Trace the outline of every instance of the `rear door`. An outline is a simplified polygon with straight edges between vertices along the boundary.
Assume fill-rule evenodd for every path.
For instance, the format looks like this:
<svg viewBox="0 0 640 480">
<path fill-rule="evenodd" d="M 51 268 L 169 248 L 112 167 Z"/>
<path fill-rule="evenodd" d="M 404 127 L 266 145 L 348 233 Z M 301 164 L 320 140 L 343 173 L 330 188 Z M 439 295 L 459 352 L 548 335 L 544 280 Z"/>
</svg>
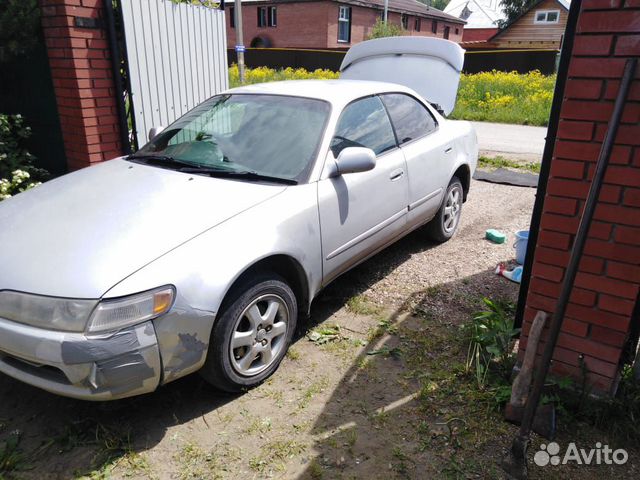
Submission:
<svg viewBox="0 0 640 480">
<path fill-rule="evenodd" d="M 318 181 L 318 189 L 323 258 L 323 284 L 327 283 L 343 272 L 392 240 L 405 230 L 408 199 L 408 185 L 404 155 L 397 145 L 390 121 L 380 98 L 375 95 L 353 101 L 342 112 L 332 138 L 330 156 L 337 157 L 342 149 L 352 146 L 362 146 L 373 149 L 377 156 L 375 168 L 371 171 L 347 174 Z"/>
<path fill-rule="evenodd" d="M 453 142 L 440 131 L 437 121 L 426 106 L 414 97 L 404 93 L 388 93 L 380 96 L 389 114 L 401 149 L 405 156 L 407 167 L 409 196 L 407 222 L 409 229 L 434 217 L 441 204 L 448 181 L 453 156 Z"/>
</svg>

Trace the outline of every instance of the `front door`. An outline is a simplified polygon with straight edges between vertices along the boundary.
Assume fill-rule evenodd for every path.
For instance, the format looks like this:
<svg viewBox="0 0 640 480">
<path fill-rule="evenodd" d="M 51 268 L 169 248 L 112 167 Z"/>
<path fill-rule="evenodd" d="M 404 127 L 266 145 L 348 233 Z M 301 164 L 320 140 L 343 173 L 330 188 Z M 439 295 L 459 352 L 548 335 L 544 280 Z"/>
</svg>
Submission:
<svg viewBox="0 0 640 480">
<path fill-rule="evenodd" d="M 378 96 L 369 96 L 355 101 L 348 105 L 340 116 L 328 155 L 336 159 L 342 149 L 351 146 L 363 146 L 371 149 L 377 154 L 376 167 L 371 171 L 347 174 L 321 180 L 318 186 L 323 262 L 323 284 L 327 283 L 343 272 L 392 240 L 405 230 L 408 201 L 408 183 L 406 166 L 403 153 L 397 146 L 394 134 L 386 111 Z"/>
<path fill-rule="evenodd" d="M 449 179 L 451 161 L 446 157 L 453 156 L 453 148 L 450 139 L 445 138 L 445 133 L 439 130 L 435 119 L 426 106 L 410 95 L 402 93 L 391 93 L 380 95 L 388 111 L 397 135 L 398 141 L 406 159 L 409 185 L 409 209 L 407 217 L 408 227 L 412 228 L 433 218 L 440 207 Z"/>
</svg>

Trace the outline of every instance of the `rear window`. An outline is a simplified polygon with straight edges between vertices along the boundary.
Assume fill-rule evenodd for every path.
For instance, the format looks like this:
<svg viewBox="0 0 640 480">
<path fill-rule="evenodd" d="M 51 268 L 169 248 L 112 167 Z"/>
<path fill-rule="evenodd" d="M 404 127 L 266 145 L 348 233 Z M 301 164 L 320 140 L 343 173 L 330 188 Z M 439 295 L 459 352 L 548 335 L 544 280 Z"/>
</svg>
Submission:
<svg viewBox="0 0 640 480">
<path fill-rule="evenodd" d="M 437 128 L 437 123 L 427 108 L 411 96 L 404 94 L 396 93 L 380 95 L 390 115 L 398 140 L 400 144 L 406 143 L 429 134 Z"/>
</svg>

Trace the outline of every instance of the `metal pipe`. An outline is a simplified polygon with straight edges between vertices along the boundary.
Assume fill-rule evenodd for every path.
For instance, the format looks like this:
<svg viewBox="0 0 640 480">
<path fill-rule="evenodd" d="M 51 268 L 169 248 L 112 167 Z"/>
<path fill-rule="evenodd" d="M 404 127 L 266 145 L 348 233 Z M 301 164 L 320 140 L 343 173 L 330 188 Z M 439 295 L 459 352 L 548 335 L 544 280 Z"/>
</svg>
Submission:
<svg viewBox="0 0 640 480">
<path fill-rule="evenodd" d="M 384 0 L 384 7 L 383 20 L 385 24 L 387 23 L 388 15 L 388 0 Z"/>
<path fill-rule="evenodd" d="M 235 0 L 234 5 L 235 24 L 236 34 L 236 50 L 240 84 L 244 84 L 245 80 L 245 68 L 244 53 L 245 47 L 243 41 L 242 5 L 242 0 Z"/>
<path fill-rule="evenodd" d="M 552 319 L 549 332 L 541 360 L 540 368 L 534 381 L 533 387 L 526 404 L 518 439 L 520 443 L 525 445 L 528 443 L 533 419 L 540 400 L 546 377 L 561 328 L 586 241 L 588 232 L 597 204 L 598 198 L 614 144 L 626 100 L 637 66 L 637 58 L 629 58 L 626 63 L 619 91 L 615 102 L 612 116 L 600 152 L 593 177 L 572 249 L 561 291 Z"/>
<path fill-rule="evenodd" d="M 121 67 L 122 69 L 120 51 L 118 47 L 115 25 L 115 17 L 111 0 L 104 1 L 109 43 L 111 56 L 111 60 L 116 98 L 116 105 L 118 114 L 120 135 L 121 149 L 123 154 L 131 154 L 131 145 L 127 120 L 122 80 Z"/>
</svg>

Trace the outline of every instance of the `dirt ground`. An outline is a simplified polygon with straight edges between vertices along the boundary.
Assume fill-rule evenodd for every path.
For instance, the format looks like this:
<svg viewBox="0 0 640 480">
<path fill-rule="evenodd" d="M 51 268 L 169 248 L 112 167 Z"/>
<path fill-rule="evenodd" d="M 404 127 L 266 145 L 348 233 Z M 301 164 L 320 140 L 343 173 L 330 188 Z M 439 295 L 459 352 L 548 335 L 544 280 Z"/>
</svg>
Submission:
<svg viewBox="0 0 640 480">
<path fill-rule="evenodd" d="M 504 478 L 498 465 L 517 429 L 504 422 L 486 394 L 479 395 L 462 372 L 466 351 L 460 328 L 480 306 L 482 296 L 515 300 L 518 286 L 492 274 L 497 263 L 513 258 L 513 231 L 527 228 L 536 190 L 474 182 L 458 234 L 449 243 L 437 246 L 426 241 L 417 231 L 336 281 L 314 302 L 311 320 L 300 326 L 296 341 L 277 373 L 265 384 L 245 394 L 233 396 L 218 393 L 193 374 L 146 396 L 109 403 L 89 403 L 60 398 L 0 375 L 0 479 L 3 475 L 3 444 L 12 468 L 4 470 L 5 478 L 51 479 L 86 478 L 228 479 L 275 478 L 297 479 L 458 478 Z M 531 478 L 638 478 L 640 458 L 636 447 L 625 467 L 531 467 Z M 488 227 L 511 233 L 508 242 L 498 246 L 482 239 Z M 7 439 L 20 439 L 19 445 L 7 453 Z M 585 426 L 585 437 L 607 442 Z M 561 431 L 559 443 L 571 441 L 572 432 Z M 531 457 L 541 441 L 534 438 Z"/>
</svg>

